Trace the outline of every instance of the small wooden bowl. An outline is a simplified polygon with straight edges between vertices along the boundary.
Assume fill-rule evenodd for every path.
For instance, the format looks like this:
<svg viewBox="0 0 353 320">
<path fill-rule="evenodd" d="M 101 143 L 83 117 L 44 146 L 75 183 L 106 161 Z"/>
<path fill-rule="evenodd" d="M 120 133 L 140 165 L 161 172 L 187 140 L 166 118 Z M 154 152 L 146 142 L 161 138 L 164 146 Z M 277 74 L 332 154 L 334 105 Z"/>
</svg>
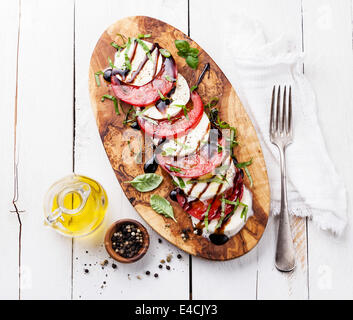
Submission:
<svg viewBox="0 0 353 320">
<path fill-rule="evenodd" d="M 122 219 L 118 220 L 111 225 L 106 232 L 104 241 L 105 247 L 110 256 L 117 261 L 123 263 L 131 263 L 135 262 L 143 257 L 146 253 L 148 249 L 150 240 L 149 239 L 149 235 L 145 227 L 139 222 L 135 220 L 131 219 Z M 116 253 L 112 246 L 112 242 L 111 239 L 114 233 L 123 224 L 133 224 L 137 226 L 141 231 L 143 235 L 143 244 L 138 253 L 134 256 L 130 258 L 126 258 Z"/>
</svg>

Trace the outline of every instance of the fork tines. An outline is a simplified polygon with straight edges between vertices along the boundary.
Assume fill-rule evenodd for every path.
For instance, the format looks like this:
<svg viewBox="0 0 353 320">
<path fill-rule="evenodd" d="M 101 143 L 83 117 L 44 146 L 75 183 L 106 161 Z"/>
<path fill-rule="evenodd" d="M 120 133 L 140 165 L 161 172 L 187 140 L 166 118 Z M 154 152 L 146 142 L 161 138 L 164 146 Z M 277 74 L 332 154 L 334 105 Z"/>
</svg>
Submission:
<svg viewBox="0 0 353 320">
<path fill-rule="evenodd" d="M 281 107 L 281 88 L 279 85 L 277 91 L 276 95 L 276 87 L 274 85 L 272 95 L 271 109 L 270 128 L 270 136 L 279 134 L 286 135 L 292 135 L 292 103 L 291 90 L 291 86 L 289 86 L 289 90 L 288 99 L 287 98 L 287 86 L 284 86 L 283 96 L 282 103 Z M 287 101 L 288 103 L 288 111 L 287 108 Z"/>
</svg>

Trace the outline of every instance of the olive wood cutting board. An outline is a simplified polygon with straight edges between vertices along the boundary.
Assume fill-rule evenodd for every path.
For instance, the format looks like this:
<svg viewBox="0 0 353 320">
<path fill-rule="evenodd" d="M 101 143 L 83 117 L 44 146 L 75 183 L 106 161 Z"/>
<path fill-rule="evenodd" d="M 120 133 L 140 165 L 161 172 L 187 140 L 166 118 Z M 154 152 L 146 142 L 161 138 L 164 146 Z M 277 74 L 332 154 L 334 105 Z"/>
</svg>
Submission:
<svg viewBox="0 0 353 320">
<path fill-rule="evenodd" d="M 108 28 L 102 35 L 98 41 L 91 57 L 89 73 L 89 87 L 91 102 L 101 139 L 115 174 L 128 199 L 143 219 L 160 235 L 181 249 L 190 254 L 213 260 L 227 260 L 241 256 L 251 250 L 259 241 L 265 229 L 268 219 L 270 204 L 270 192 L 266 168 L 261 148 L 254 128 L 235 91 L 226 77 L 217 65 L 203 49 L 182 32 L 168 24 L 154 18 L 143 16 L 133 16 L 119 20 Z M 250 217 L 242 230 L 223 245 L 214 245 L 207 239 L 193 233 L 191 218 L 178 204 L 169 198 L 170 191 L 174 188 L 170 176 L 159 167 L 156 172 L 164 177 L 164 181 L 158 189 L 145 193 L 138 192 L 130 185 L 122 182 L 131 180 L 138 175 L 143 174 L 143 163 L 136 163 L 139 143 L 144 140 L 142 132 L 123 125 L 125 114 L 116 115 L 113 102 L 109 100 L 101 101 L 101 97 L 105 94 L 113 94 L 110 85 L 101 78 L 101 85 L 97 86 L 95 79 L 95 72 L 105 69 L 108 65 L 108 57 L 114 60 L 115 49 L 111 46 L 111 42 L 122 43 L 121 37 L 116 34 L 121 34 L 127 37 L 135 37 L 139 34 L 152 34 L 148 41 L 157 42 L 163 47 L 169 50 L 175 59 L 178 70 L 186 79 L 190 87 L 195 85 L 205 63 L 210 63 L 210 69 L 199 86 L 197 90 L 205 105 L 212 97 L 219 97 L 218 106 L 222 120 L 237 128 L 239 145 L 235 150 L 235 154 L 239 162 L 246 161 L 252 158 L 254 163 L 249 167 L 254 183 L 252 189 L 254 215 Z M 178 56 L 174 43 L 175 39 L 188 40 L 191 46 L 200 49 L 198 70 L 193 70 L 186 64 L 184 58 Z M 173 207 L 177 223 L 158 214 L 151 208 L 149 200 L 152 194 L 158 194 L 169 200 Z M 189 239 L 185 242 L 181 236 L 182 231 L 189 228 Z M 245 184 L 249 189 L 249 180 L 245 177 Z M 125 111 L 130 107 L 123 104 Z"/>
</svg>

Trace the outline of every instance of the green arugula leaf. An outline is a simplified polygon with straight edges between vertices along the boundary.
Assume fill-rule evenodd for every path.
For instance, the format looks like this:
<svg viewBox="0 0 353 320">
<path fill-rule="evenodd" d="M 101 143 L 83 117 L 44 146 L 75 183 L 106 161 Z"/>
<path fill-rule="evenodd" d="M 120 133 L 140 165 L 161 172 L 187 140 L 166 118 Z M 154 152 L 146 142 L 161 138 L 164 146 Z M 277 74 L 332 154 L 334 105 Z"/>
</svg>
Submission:
<svg viewBox="0 0 353 320">
<path fill-rule="evenodd" d="M 163 179 L 163 177 L 157 174 L 153 173 L 146 173 L 148 174 L 143 174 L 136 177 L 131 181 L 123 182 L 125 183 L 129 183 L 137 190 L 141 192 L 147 192 L 151 191 L 155 189 L 162 183 Z"/>
<path fill-rule="evenodd" d="M 152 195 L 150 199 L 150 204 L 153 210 L 157 212 L 159 214 L 172 219 L 176 222 L 178 221 L 175 219 L 173 209 L 169 201 L 164 198 L 160 196 L 155 194 L 156 195 Z"/>
</svg>

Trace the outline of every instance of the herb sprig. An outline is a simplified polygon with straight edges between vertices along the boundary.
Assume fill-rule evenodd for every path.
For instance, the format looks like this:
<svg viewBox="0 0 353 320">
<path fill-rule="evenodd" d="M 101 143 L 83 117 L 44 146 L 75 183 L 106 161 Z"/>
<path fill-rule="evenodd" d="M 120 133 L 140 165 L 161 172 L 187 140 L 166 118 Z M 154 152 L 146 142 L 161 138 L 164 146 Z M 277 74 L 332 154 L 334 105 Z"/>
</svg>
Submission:
<svg viewBox="0 0 353 320">
<path fill-rule="evenodd" d="M 182 57 L 185 58 L 186 63 L 193 69 L 197 69 L 199 61 L 198 57 L 199 51 L 197 48 L 192 48 L 189 43 L 185 40 L 175 40 L 175 45 L 178 50 L 177 54 Z"/>
<path fill-rule="evenodd" d="M 111 95 L 106 94 L 101 97 L 101 101 L 104 102 L 106 98 L 107 99 L 108 99 L 114 102 L 115 111 L 117 115 L 120 115 L 119 106 L 119 104 L 117 98 Z"/>
</svg>

